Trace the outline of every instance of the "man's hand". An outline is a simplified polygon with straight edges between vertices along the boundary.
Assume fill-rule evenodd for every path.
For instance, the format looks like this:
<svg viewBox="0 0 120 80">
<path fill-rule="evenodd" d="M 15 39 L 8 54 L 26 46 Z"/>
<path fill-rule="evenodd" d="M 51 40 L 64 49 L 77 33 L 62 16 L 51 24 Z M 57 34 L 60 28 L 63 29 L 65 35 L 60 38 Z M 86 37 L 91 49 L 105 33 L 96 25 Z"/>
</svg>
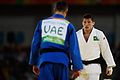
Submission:
<svg viewBox="0 0 120 80">
<path fill-rule="evenodd" d="M 108 67 L 107 66 L 106 71 L 107 76 L 111 76 L 113 71 L 112 67 Z"/>
<path fill-rule="evenodd" d="M 35 75 L 39 75 L 40 73 L 40 71 L 38 67 L 37 66 L 33 66 L 33 72 Z"/>
<path fill-rule="evenodd" d="M 80 71 L 73 71 L 71 78 L 74 79 L 78 77 L 79 77 L 80 73 Z"/>
</svg>

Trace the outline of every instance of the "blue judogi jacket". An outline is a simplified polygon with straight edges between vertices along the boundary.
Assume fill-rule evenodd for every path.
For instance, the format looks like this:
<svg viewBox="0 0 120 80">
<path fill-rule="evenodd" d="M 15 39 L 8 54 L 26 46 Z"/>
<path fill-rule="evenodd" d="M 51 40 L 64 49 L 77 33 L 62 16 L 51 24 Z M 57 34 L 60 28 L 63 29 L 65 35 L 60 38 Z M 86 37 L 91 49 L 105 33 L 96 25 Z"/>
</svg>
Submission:
<svg viewBox="0 0 120 80">
<path fill-rule="evenodd" d="M 77 38 L 75 29 L 73 25 L 65 19 L 63 15 L 57 14 L 55 14 L 50 17 L 46 19 L 42 20 L 39 21 L 35 30 L 32 42 L 30 56 L 29 64 L 38 66 L 39 68 L 40 66 L 43 62 L 46 62 L 61 63 L 67 66 L 68 67 L 70 59 L 72 60 L 73 68 L 73 70 L 78 70 L 83 69 L 83 67 L 80 54 Z M 59 51 L 57 52 L 58 51 L 53 52 L 49 51 L 48 49 L 52 49 L 51 48 Z M 46 49 L 46 51 L 41 53 L 41 50 L 45 49 Z M 68 55 L 69 53 L 70 57 L 69 59 Z M 63 51 L 61 51 L 57 50 L 59 49 Z M 48 51 L 47 53 L 47 49 Z"/>
</svg>

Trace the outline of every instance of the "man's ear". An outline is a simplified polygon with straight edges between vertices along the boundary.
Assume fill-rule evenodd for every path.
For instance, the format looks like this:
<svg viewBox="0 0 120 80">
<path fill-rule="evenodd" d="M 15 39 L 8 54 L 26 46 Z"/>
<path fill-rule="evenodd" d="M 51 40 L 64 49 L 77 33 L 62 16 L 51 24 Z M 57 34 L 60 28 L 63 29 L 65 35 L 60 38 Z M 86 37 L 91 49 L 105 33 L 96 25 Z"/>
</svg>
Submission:
<svg viewBox="0 0 120 80">
<path fill-rule="evenodd" d="M 67 8 L 64 12 L 64 13 L 65 18 L 68 12 L 68 9 Z"/>
<path fill-rule="evenodd" d="M 68 10 L 68 9 L 66 9 L 65 11 L 67 14 Z"/>
<path fill-rule="evenodd" d="M 56 9 L 54 7 L 52 12 L 55 13 Z"/>
<path fill-rule="evenodd" d="M 95 25 L 95 22 L 93 22 L 93 25 Z"/>
</svg>

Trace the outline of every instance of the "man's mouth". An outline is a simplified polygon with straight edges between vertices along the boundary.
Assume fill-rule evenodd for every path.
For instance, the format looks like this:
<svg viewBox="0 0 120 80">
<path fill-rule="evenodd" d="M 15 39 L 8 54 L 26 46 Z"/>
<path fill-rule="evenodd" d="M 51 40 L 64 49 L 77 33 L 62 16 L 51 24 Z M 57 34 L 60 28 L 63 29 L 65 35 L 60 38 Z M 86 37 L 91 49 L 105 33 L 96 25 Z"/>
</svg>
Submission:
<svg viewBox="0 0 120 80">
<path fill-rule="evenodd" d="M 90 27 L 86 27 L 84 28 L 88 28 Z"/>
</svg>

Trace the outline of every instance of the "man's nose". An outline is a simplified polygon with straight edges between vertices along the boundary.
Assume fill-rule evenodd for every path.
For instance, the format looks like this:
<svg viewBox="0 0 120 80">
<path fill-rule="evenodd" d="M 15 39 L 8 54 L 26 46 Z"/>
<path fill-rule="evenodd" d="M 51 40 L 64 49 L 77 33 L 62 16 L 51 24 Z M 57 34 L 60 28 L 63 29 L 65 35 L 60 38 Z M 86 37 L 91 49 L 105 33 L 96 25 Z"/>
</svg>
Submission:
<svg viewBox="0 0 120 80">
<path fill-rule="evenodd" d="M 87 26 L 90 24 L 86 23 L 84 24 Z"/>
</svg>

